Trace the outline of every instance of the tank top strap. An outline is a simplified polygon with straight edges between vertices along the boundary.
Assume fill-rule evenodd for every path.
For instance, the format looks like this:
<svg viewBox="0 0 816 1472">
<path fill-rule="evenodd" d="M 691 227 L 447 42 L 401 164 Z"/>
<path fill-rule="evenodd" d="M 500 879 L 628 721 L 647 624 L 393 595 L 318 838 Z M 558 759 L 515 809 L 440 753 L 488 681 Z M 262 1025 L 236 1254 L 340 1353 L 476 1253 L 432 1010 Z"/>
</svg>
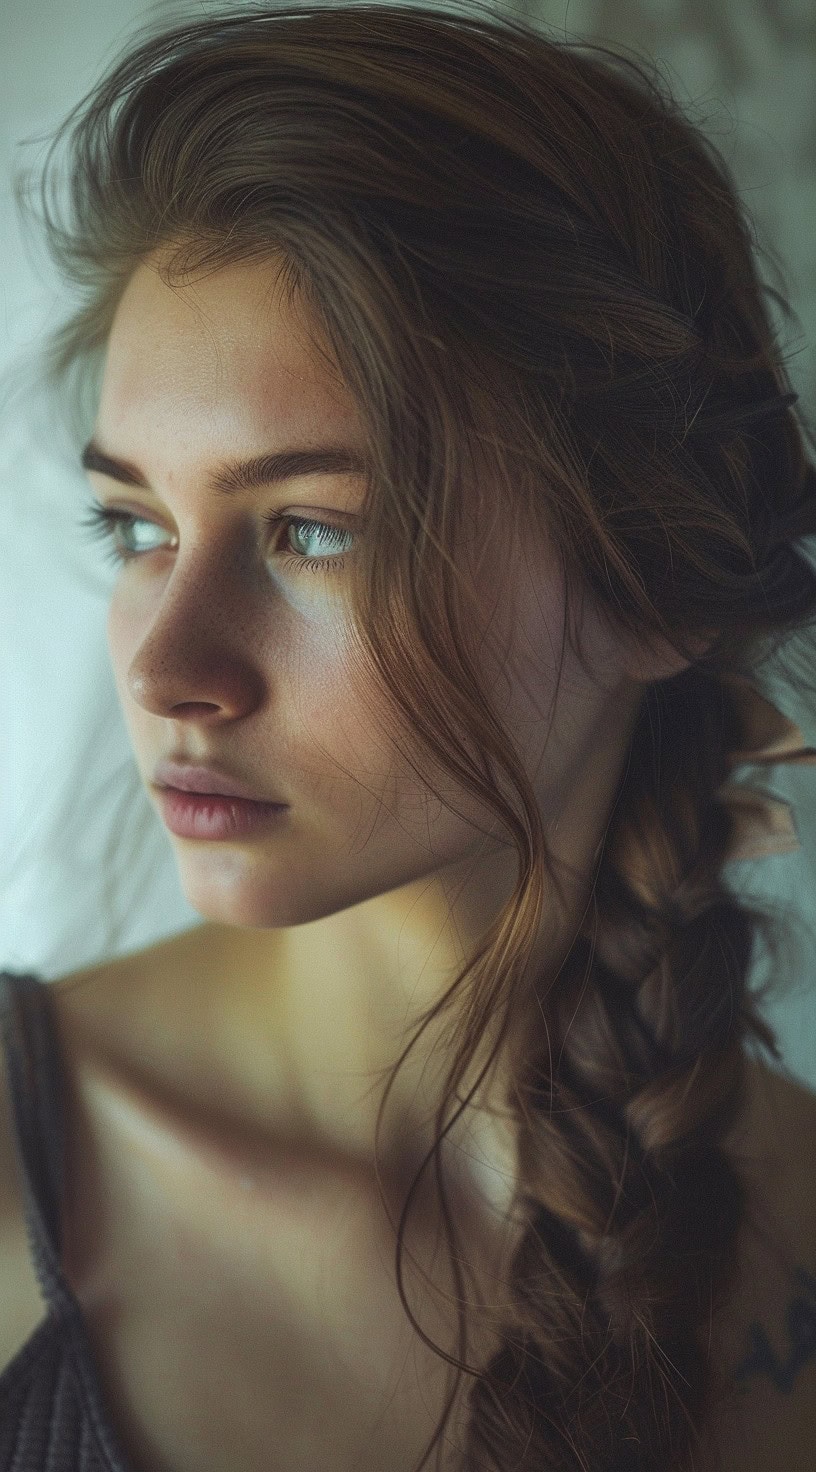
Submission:
<svg viewBox="0 0 816 1472">
<path fill-rule="evenodd" d="M 47 984 L 31 973 L 0 971 L 0 1033 L 6 1058 L 14 1142 L 23 1186 L 27 1229 L 37 1275 L 49 1308 L 62 1319 L 76 1317 L 77 1306 L 61 1269 L 64 1142 L 62 1074 L 57 1034 Z"/>
</svg>

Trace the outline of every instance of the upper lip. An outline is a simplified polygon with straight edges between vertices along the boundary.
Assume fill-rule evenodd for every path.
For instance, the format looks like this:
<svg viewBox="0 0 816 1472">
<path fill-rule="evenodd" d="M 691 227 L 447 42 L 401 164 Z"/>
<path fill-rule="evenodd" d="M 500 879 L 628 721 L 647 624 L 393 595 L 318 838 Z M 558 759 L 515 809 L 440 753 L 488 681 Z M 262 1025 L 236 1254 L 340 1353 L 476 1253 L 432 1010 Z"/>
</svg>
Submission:
<svg viewBox="0 0 816 1472">
<path fill-rule="evenodd" d="M 173 787 L 184 791 L 242 798 L 260 802 L 275 803 L 279 800 L 267 795 L 260 795 L 250 789 L 249 785 L 214 767 L 187 764 L 170 760 L 160 761 L 155 770 L 154 784 L 161 787 Z"/>
</svg>

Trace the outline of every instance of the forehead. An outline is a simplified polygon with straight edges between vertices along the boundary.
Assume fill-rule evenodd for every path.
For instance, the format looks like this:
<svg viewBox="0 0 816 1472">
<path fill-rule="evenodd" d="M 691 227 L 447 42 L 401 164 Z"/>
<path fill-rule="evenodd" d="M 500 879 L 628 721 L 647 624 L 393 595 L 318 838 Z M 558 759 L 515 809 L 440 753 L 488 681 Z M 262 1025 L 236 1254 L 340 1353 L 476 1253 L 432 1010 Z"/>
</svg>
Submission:
<svg viewBox="0 0 816 1472">
<path fill-rule="evenodd" d="M 232 436 L 238 431 L 264 438 L 312 435 L 325 438 L 326 430 L 347 431 L 359 420 L 352 400 L 309 339 L 320 339 L 302 301 L 289 302 L 281 278 L 282 263 L 279 259 L 234 263 L 184 285 L 168 285 L 159 277 L 159 254 L 140 263 L 126 284 L 115 313 L 107 345 L 97 423 L 112 435 L 119 426 L 173 428 L 176 435 L 186 422 Z"/>
</svg>

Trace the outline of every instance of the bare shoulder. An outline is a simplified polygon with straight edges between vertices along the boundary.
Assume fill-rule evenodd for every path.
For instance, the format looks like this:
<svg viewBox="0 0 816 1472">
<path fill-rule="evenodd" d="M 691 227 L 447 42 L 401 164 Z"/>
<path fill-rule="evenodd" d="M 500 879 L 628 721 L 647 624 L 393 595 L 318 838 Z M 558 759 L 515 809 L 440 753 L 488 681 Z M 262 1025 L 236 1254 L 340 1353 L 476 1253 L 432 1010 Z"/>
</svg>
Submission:
<svg viewBox="0 0 816 1472">
<path fill-rule="evenodd" d="M 723 1412 L 718 1434 L 721 1472 L 774 1472 L 783 1465 L 787 1472 L 810 1472 L 816 1462 L 816 1093 L 799 1080 L 757 1061 L 749 1061 L 747 1111 L 733 1134 L 732 1151 L 748 1190 L 748 1209 L 741 1236 L 737 1290 L 715 1330 L 716 1361 L 736 1386 L 736 1394 Z"/>
<path fill-rule="evenodd" d="M 221 927 L 202 926 L 170 937 L 140 951 L 81 967 L 47 984 L 64 1059 L 73 1054 L 75 1039 L 116 1037 L 116 1029 L 128 1028 L 140 1010 L 149 1022 L 150 1008 L 142 1005 L 143 987 L 152 982 L 158 992 L 169 976 L 175 976 L 183 958 L 210 955 L 222 940 Z M 16 1147 L 6 1051 L 0 1046 L 0 1373 L 6 1368 L 48 1311 L 33 1264 L 26 1225 L 23 1182 Z M 134 1003 L 132 1011 L 121 1005 L 124 996 Z"/>
<path fill-rule="evenodd" d="M 70 1053 L 74 1039 L 94 1040 L 123 1052 L 147 1053 L 149 1036 L 155 1038 L 158 1027 L 171 1031 L 191 1009 L 194 1016 L 210 987 L 223 991 L 225 976 L 235 973 L 257 932 L 206 921 L 154 942 L 147 946 L 67 973 L 51 984 L 55 1018 L 63 1049 Z"/>
<path fill-rule="evenodd" d="M 784 1129 L 789 1124 L 803 1125 L 812 1133 L 816 1127 L 816 1092 L 804 1082 L 787 1072 L 773 1068 L 762 1061 L 747 1059 L 747 1068 L 749 1079 L 749 1111 L 746 1121 L 747 1126 L 755 1125 L 758 1138 L 762 1140 L 762 1122 L 767 1121 L 770 1126 L 771 1144 L 776 1145 L 778 1125 Z"/>
<path fill-rule="evenodd" d="M 757 1221 L 753 1228 L 749 1222 L 746 1233 L 760 1240 L 764 1224 L 776 1235 L 780 1252 L 813 1254 L 816 1244 L 816 1092 L 798 1078 L 753 1059 L 747 1062 L 748 1083 L 745 1119 L 733 1137 L 734 1153 L 753 1195 Z"/>
</svg>

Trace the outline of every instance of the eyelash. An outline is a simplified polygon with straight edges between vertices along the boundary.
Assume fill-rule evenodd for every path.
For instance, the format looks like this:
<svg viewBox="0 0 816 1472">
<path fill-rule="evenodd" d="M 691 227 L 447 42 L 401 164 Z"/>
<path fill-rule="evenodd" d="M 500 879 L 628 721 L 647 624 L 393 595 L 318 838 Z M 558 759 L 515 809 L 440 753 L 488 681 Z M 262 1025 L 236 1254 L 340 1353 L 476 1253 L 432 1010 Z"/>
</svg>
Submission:
<svg viewBox="0 0 816 1472">
<path fill-rule="evenodd" d="M 118 527 L 144 521 L 149 523 L 151 519 L 129 512 L 104 506 L 95 499 L 88 504 L 86 516 L 80 520 L 79 525 L 89 529 L 92 536 L 108 539 L 110 543 L 105 556 L 116 565 L 122 565 L 137 559 L 145 553 L 121 550 L 113 541 Z M 294 526 L 312 531 L 323 531 L 329 533 L 329 540 L 350 535 L 347 529 L 328 522 L 274 512 L 263 516 L 264 522 L 271 525 Z M 334 572 L 342 569 L 344 558 L 308 558 L 290 553 L 284 559 L 285 565 L 295 570 L 328 571 Z"/>
</svg>

